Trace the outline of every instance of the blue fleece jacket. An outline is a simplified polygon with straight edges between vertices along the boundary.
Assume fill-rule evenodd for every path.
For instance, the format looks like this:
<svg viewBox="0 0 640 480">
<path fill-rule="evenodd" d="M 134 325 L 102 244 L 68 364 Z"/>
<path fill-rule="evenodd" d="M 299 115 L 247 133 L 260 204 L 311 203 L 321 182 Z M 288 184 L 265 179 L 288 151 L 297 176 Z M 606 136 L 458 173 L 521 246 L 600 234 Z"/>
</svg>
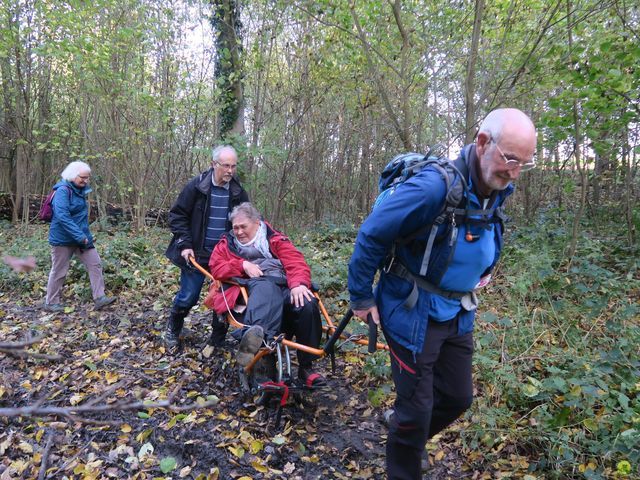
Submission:
<svg viewBox="0 0 640 480">
<path fill-rule="evenodd" d="M 49 234 L 49 244 L 55 246 L 79 246 L 90 249 L 93 245 L 93 238 L 89 230 L 88 218 L 89 214 L 87 196 L 92 191 L 89 186 L 79 188 L 69 181 L 61 179 L 53 188 L 56 192 L 52 200 L 53 214 Z"/>
</svg>

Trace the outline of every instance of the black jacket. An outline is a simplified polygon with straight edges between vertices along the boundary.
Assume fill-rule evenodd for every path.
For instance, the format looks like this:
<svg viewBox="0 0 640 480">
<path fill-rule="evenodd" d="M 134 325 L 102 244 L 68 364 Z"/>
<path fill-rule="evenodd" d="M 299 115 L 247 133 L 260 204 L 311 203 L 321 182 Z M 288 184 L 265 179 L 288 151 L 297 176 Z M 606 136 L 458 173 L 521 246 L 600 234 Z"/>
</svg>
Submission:
<svg viewBox="0 0 640 480">
<path fill-rule="evenodd" d="M 193 248 L 197 262 L 206 267 L 208 266 L 209 256 L 204 250 L 204 243 L 209 213 L 210 194 L 212 183 L 213 168 L 190 180 L 181 192 L 169 213 L 169 224 L 173 237 L 166 251 L 165 255 L 176 265 L 183 268 L 186 264 L 180 254 L 183 249 Z M 249 201 L 248 195 L 237 179 L 233 177 L 229 186 L 229 212 L 240 203 Z M 231 222 L 227 220 L 227 230 L 231 230 Z"/>
</svg>

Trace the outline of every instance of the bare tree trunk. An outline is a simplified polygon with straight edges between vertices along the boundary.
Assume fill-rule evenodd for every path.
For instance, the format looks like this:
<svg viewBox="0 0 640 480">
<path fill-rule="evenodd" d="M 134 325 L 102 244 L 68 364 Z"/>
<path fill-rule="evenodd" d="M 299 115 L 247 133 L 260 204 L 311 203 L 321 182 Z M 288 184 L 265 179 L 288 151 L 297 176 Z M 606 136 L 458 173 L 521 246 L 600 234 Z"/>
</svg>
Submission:
<svg viewBox="0 0 640 480">
<path fill-rule="evenodd" d="M 413 145 L 409 133 L 403 127 L 407 123 L 402 119 L 398 118 L 387 92 L 387 87 L 382 83 L 381 73 L 376 67 L 369 42 L 359 20 L 354 4 L 351 4 L 350 9 L 353 20 L 358 34 L 358 38 L 363 46 L 363 51 L 366 59 L 369 72 L 373 79 L 377 88 L 377 92 L 380 96 L 385 110 L 398 136 L 402 143 L 405 150 L 409 151 L 413 150 Z"/>
<path fill-rule="evenodd" d="M 471 45 L 467 65 L 465 81 L 465 144 L 471 143 L 475 136 L 476 107 L 475 98 L 475 80 L 476 64 L 478 53 L 478 47 L 480 39 L 482 19 L 484 7 L 484 0 L 475 0 L 475 13 Z"/>
<path fill-rule="evenodd" d="M 573 104 L 574 130 L 575 147 L 574 154 L 576 168 L 579 174 L 580 184 L 580 197 L 578 207 L 573 219 L 572 231 L 568 255 L 567 272 L 570 268 L 576 251 L 579 231 L 586 204 L 588 188 L 587 161 L 582 158 L 581 151 L 583 139 L 580 121 L 578 100 L 574 99 Z M 569 50 L 571 53 L 573 40 L 571 22 L 571 0 L 566 2 L 567 10 L 568 40 Z"/>
<path fill-rule="evenodd" d="M 624 168 L 624 175 L 625 193 L 623 197 L 626 225 L 627 223 L 627 239 L 629 247 L 634 245 L 636 236 L 635 225 L 633 217 L 633 198 L 635 198 L 632 179 L 632 158 L 629 151 L 628 138 L 628 131 L 624 131 L 623 151 L 622 160 Z"/>
</svg>

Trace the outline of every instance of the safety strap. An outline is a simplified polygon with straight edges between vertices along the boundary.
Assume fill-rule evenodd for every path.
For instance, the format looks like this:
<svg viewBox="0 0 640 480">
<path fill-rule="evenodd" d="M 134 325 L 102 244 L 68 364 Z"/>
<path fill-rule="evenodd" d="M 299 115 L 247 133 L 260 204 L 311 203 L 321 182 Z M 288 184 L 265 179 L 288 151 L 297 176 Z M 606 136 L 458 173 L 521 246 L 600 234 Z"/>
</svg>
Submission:
<svg viewBox="0 0 640 480">
<path fill-rule="evenodd" d="M 404 302 L 404 308 L 411 309 L 416 305 L 419 295 L 418 288 L 438 295 L 448 299 L 460 299 L 471 292 L 450 291 L 442 289 L 422 278 L 418 277 L 413 274 L 399 262 L 394 262 L 389 268 L 388 272 L 413 283 L 413 288 L 411 292 Z"/>
</svg>

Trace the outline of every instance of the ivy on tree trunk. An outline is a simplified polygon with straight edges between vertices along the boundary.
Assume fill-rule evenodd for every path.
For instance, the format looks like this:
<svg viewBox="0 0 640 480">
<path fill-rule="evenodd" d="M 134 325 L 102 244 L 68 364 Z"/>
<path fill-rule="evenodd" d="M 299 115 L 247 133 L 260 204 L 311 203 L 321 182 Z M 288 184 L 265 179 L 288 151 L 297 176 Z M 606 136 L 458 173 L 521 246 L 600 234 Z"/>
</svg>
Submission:
<svg viewBox="0 0 640 480">
<path fill-rule="evenodd" d="M 216 48 L 215 65 L 215 75 L 221 103 L 219 117 L 219 132 L 221 137 L 231 134 L 244 135 L 244 104 L 242 80 L 242 67 L 241 63 L 242 43 L 240 13 L 237 0 L 211 0 L 213 10 L 211 20 L 211 25 L 215 32 L 215 44 Z"/>
</svg>

